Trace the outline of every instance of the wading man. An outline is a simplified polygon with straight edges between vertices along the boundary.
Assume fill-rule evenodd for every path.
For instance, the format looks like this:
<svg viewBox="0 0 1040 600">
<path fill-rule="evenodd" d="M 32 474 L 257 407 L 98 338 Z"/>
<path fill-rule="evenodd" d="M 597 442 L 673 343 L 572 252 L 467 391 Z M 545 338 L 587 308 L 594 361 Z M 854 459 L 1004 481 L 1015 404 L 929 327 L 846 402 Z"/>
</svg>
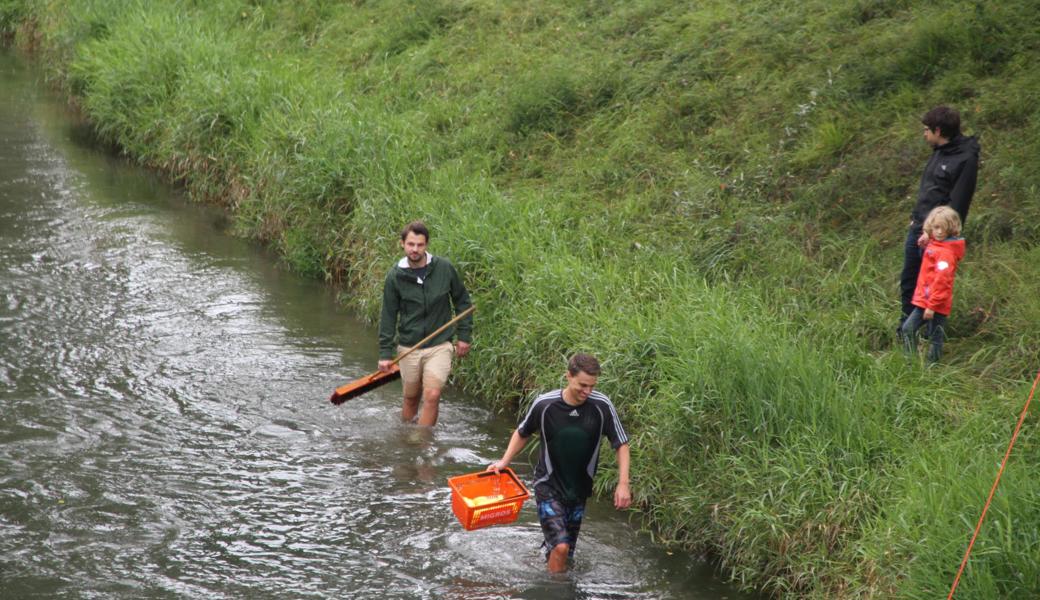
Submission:
<svg viewBox="0 0 1040 600">
<path fill-rule="evenodd" d="M 501 459 L 488 467 L 488 471 L 497 471 L 507 466 L 534 433 L 541 433 L 541 443 L 538 464 L 535 471 L 534 490 L 544 541 L 542 546 L 549 572 L 559 573 L 567 569 L 568 560 L 573 555 L 583 516 L 586 499 L 591 495 L 594 476 L 597 468 L 601 438 L 605 436 L 616 451 L 619 477 L 614 496 L 615 509 L 626 509 L 631 503 L 629 480 L 629 439 L 609 398 L 594 390 L 601 367 L 594 356 L 578 353 L 570 359 L 565 373 L 566 387 L 545 393 L 536 398 L 514 432 Z"/>
<path fill-rule="evenodd" d="M 429 231 L 421 221 L 415 221 L 406 226 L 401 235 L 400 243 L 405 255 L 389 272 L 385 279 L 379 333 L 379 371 L 390 371 L 394 356 L 408 349 L 471 306 L 470 298 L 457 271 L 447 259 L 430 254 L 427 250 Z M 456 327 L 450 327 L 400 362 L 403 390 L 402 421 L 411 422 L 418 416 L 418 425 L 431 428 L 437 422 L 441 392 L 450 375 L 453 354 L 461 358 L 470 351 L 472 315 L 462 318 Z M 451 342 L 457 336 L 457 343 Z"/>
<path fill-rule="evenodd" d="M 965 137 L 960 132 L 960 114 L 954 109 L 940 105 L 926 113 L 922 118 L 924 140 L 934 149 L 923 172 L 904 248 L 904 263 L 900 280 L 901 298 L 901 317 L 897 331 L 901 332 L 902 326 L 915 307 L 912 302 L 922 261 L 922 251 L 929 241 L 929 233 L 923 230 L 924 220 L 935 207 L 946 204 L 957 212 L 964 225 L 976 186 L 980 147 L 975 137 Z"/>
</svg>

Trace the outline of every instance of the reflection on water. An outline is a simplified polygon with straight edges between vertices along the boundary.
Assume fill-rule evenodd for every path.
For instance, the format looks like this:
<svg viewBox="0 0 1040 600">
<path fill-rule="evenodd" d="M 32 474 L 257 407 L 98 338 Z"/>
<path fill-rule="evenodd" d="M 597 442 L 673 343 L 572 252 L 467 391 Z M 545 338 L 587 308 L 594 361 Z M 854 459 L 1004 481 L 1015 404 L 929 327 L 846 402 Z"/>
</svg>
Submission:
<svg viewBox="0 0 1040 600">
<path fill-rule="evenodd" d="M 538 552 L 541 536 L 531 505 L 515 525 L 465 532 L 452 516 L 446 477 L 483 468 L 500 455 L 511 426 L 448 389 L 436 432 L 398 423 L 400 386 L 392 385 L 335 408 L 326 401 L 332 388 L 375 368 L 375 333 L 343 315 L 324 286 L 289 275 L 259 249 L 223 234 L 221 214 L 188 205 L 149 175 L 74 141 L 78 134 L 60 109 L 10 56 L 0 54 L 0 542 L 0 589 L 10 598 L 596 598 L 739 598 L 712 579 L 695 559 L 666 556 L 606 505 L 591 506 L 573 572 L 557 578 L 546 575 Z"/>
</svg>

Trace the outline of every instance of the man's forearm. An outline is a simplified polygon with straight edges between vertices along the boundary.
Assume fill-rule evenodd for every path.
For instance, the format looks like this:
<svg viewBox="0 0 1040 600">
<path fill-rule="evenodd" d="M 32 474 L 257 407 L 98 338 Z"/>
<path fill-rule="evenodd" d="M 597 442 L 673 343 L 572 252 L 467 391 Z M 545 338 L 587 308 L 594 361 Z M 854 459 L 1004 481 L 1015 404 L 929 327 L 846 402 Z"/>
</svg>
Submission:
<svg viewBox="0 0 1040 600">
<path fill-rule="evenodd" d="M 977 186 L 977 177 L 978 165 L 976 161 L 972 160 L 967 163 L 950 192 L 948 203 L 949 206 L 958 212 L 962 220 L 962 225 L 966 219 L 971 202 Z"/>
<path fill-rule="evenodd" d="M 508 465 L 511 461 L 523 448 L 529 439 L 520 435 L 518 430 L 514 430 L 506 450 L 497 464 L 503 467 Z"/>
<path fill-rule="evenodd" d="M 623 444 L 622 446 L 618 447 L 617 452 L 618 471 L 619 475 L 618 480 L 619 484 L 630 484 L 630 475 L 629 471 L 630 465 L 630 453 L 628 444 Z"/>
<path fill-rule="evenodd" d="M 378 333 L 379 356 L 381 360 L 388 360 L 393 358 L 395 354 L 394 342 L 396 335 L 396 313 L 392 317 L 386 314 L 383 314 L 380 321 Z"/>
<path fill-rule="evenodd" d="M 614 498 L 614 505 L 616 509 L 621 510 L 625 509 L 631 506 L 632 498 L 629 479 L 629 464 L 630 460 L 628 444 L 624 444 L 616 450 L 619 476 L 618 483 L 615 489 Z"/>
<path fill-rule="evenodd" d="M 385 282 L 384 287 L 378 332 L 380 359 L 386 360 L 395 357 L 395 340 L 397 336 L 397 324 L 399 313 L 399 299 L 395 292 L 390 279 Z"/>
</svg>

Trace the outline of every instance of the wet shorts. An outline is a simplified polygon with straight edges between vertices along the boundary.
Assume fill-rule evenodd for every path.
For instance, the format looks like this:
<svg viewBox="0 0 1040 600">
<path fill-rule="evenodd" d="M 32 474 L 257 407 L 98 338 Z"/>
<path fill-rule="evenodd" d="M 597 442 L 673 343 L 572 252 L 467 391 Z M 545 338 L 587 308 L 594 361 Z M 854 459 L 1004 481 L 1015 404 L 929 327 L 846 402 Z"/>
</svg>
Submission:
<svg viewBox="0 0 1040 600">
<path fill-rule="evenodd" d="M 453 343 L 449 341 L 432 347 L 419 349 L 407 356 L 399 362 L 403 382 L 406 387 L 412 387 L 420 385 L 424 387 L 440 388 L 444 386 L 450 374 L 454 347 Z M 399 354 L 408 349 L 404 347 L 398 347 Z"/>
<path fill-rule="evenodd" d="M 585 508 L 584 502 L 574 505 L 566 505 L 553 497 L 541 494 L 536 494 L 538 512 L 544 539 L 542 546 L 543 553 L 547 559 L 551 550 L 561 543 L 567 543 L 570 547 L 569 555 L 573 556 Z"/>
</svg>

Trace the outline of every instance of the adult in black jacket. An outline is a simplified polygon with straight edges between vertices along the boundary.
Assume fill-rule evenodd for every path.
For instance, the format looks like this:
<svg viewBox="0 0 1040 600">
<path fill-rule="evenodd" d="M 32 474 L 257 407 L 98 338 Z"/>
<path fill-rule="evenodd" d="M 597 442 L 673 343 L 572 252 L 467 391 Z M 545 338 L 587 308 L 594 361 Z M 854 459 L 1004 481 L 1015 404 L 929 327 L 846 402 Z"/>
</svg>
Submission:
<svg viewBox="0 0 1040 600">
<path fill-rule="evenodd" d="M 922 175 L 916 202 L 911 213 L 911 220 L 904 248 L 904 263 L 900 281 L 902 312 L 899 328 L 913 310 L 912 299 L 920 270 L 922 250 L 929 242 L 928 234 L 923 231 L 923 224 L 930 211 L 939 205 L 947 205 L 956 210 L 963 224 L 966 220 L 972 198 L 976 188 L 980 146 L 976 138 L 963 136 L 960 131 L 960 115 L 956 110 L 945 106 L 939 106 L 927 112 L 922 118 L 925 141 L 934 148 Z"/>
</svg>

